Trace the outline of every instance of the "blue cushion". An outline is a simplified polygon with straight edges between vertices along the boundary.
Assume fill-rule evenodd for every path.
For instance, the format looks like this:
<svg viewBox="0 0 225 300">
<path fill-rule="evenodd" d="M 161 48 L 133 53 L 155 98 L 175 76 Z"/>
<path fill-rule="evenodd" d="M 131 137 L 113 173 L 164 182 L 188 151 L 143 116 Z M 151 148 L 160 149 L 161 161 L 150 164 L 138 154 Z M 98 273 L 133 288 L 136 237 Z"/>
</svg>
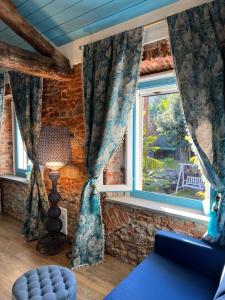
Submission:
<svg viewBox="0 0 225 300">
<path fill-rule="evenodd" d="M 52 265 L 50 266 L 44 266 L 33 269 L 27 272 L 17 279 L 13 286 L 12 291 L 12 296 L 13 300 L 76 300 L 76 281 L 73 272 L 66 268 L 60 266 Z"/>
<path fill-rule="evenodd" d="M 138 266 L 115 288 L 112 291 L 104 300 L 149 300 L 147 299 L 158 300 L 212 300 L 215 294 L 218 284 L 219 283 L 208 276 L 185 267 L 174 262 L 154 252 L 153 252 L 144 259 L 142 263 Z"/>
<path fill-rule="evenodd" d="M 158 254 L 162 255 L 171 260 L 186 267 L 190 268 L 197 271 L 214 278 L 219 281 L 225 262 L 225 249 L 221 247 L 215 245 L 209 244 L 201 240 L 196 239 L 185 235 L 175 233 L 161 230 L 156 233 L 155 240 L 155 250 Z"/>
</svg>

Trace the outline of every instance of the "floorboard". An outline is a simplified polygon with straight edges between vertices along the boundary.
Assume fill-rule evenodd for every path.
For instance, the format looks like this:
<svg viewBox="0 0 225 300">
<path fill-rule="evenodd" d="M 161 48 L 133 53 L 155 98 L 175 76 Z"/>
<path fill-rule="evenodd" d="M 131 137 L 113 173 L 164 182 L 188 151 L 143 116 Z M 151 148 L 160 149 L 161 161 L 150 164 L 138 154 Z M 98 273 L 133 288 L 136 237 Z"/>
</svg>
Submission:
<svg viewBox="0 0 225 300">
<path fill-rule="evenodd" d="M 36 242 L 27 243 L 21 233 L 21 223 L 10 216 L 0 215 L 0 295 L 0 300 L 7 300 L 11 299 L 11 288 L 15 280 L 26 271 L 37 266 L 48 264 L 58 264 L 64 266 L 69 266 L 69 261 L 63 252 L 55 256 L 44 256 L 35 250 Z M 88 268 L 81 269 L 74 272 L 76 276 L 78 285 L 77 296 L 77 300 L 102 300 L 105 295 L 116 285 L 130 272 L 132 267 L 111 256 L 106 256 L 106 259 L 104 263 Z"/>
</svg>

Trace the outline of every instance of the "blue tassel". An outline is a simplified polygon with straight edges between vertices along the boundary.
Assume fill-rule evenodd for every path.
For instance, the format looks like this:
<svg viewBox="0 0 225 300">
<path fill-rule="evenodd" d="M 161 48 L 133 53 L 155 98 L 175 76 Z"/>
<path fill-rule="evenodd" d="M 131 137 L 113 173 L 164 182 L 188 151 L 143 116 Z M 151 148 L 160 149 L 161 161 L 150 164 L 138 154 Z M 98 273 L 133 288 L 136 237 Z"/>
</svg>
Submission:
<svg viewBox="0 0 225 300">
<path fill-rule="evenodd" d="M 217 215 L 219 203 L 220 197 L 218 196 L 216 196 L 216 199 L 212 206 L 212 208 L 210 212 L 210 221 L 208 227 L 208 233 L 211 237 L 215 237 L 219 234 L 218 225 L 218 220 Z"/>
<path fill-rule="evenodd" d="M 212 237 L 216 237 L 219 233 L 217 223 L 217 212 L 212 210 L 210 212 L 210 221 L 208 225 L 208 234 Z"/>
<path fill-rule="evenodd" d="M 91 210 L 93 214 L 95 214 L 99 213 L 99 196 L 97 192 L 96 185 L 92 185 L 93 190 L 92 191 L 90 199 L 91 203 Z"/>
</svg>

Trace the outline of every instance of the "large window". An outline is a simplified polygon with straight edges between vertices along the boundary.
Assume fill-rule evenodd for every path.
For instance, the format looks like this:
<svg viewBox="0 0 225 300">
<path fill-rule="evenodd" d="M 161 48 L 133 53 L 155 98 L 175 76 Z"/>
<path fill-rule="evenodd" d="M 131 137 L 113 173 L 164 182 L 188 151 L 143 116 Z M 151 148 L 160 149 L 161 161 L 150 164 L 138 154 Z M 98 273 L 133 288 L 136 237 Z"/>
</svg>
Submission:
<svg viewBox="0 0 225 300">
<path fill-rule="evenodd" d="M 205 183 L 199 164 L 197 157 L 192 148 L 191 143 L 191 138 L 188 133 L 186 125 L 179 92 L 176 85 L 164 85 L 156 87 L 152 86 L 143 90 L 139 90 L 135 110 L 135 150 L 133 175 L 135 176 L 133 191 L 132 195 L 142 198 L 170 203 L 198 209 L 202 208 L 202 201 L 205 200 L 208 187 Z"/>
<path fill-rule="evenodd" d="M 31 164 L 27 156 L 27 154 L 24 143 L 23 143 L 19 127 L 16 118 L 15 113 L 14 116 L 14 138 L 15 148 L 14 146 L 15 151 L 14 156 L 15 174 L 16 176 L 25 177 L 27 176 L 27 172 L 30 172 L 31 166 Z"/>
<path fill-rule="evenodd" d="M 100 191 L 123 192 L 131 191 L 131 196 L 159 202 L 163 202 L 188 208 L 202 210 L 204 209 L 207 214 L 209 209 L 210 187 L 204 177 L 199 166 L 199 162 L 191 144 L 191 138 L 188 133 L 186 125 L 180 95 L 176 83 L 176 79 L 173 74 L 155 79 L 149 78 L 147 81 L 139 83 L 137 92 L 136 101 L 133 111 L 133 116 L 129 122 L 126 136 L 119 149 L 105 169 L 101 178 Z"/>
</svg>

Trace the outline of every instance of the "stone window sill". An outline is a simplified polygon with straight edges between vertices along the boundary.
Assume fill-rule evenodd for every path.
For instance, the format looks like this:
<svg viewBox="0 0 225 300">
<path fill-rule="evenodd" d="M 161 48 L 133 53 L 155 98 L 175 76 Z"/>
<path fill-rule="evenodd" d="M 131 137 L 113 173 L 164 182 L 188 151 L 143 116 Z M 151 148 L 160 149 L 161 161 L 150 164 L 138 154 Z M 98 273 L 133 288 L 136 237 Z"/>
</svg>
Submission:
<svg viewBox="0 0 225 300">
<path fill-rule="evenodd" d="M 0 178 L 1 179 L 9 180 L 12 181 L 24 184 L 28 184 L 31 182 L 25 178 L 13 175 L 1 175 Z"/>
<path fill-rule="evenodd" d="M 209 217 L 204 215 L 204 213 L 198 210 L 167 204 L 162 203 L 154 201 L 148 200 L 127 196 L 117 196 L 113 197 L 107 197 L 106 201 L 126 206 L 132 208 L 148 211 L 153 211 L 172 216 L 198 222 L 198 223 L 202 223 L 207 224 L 209 221 Z"/>
</svg>

